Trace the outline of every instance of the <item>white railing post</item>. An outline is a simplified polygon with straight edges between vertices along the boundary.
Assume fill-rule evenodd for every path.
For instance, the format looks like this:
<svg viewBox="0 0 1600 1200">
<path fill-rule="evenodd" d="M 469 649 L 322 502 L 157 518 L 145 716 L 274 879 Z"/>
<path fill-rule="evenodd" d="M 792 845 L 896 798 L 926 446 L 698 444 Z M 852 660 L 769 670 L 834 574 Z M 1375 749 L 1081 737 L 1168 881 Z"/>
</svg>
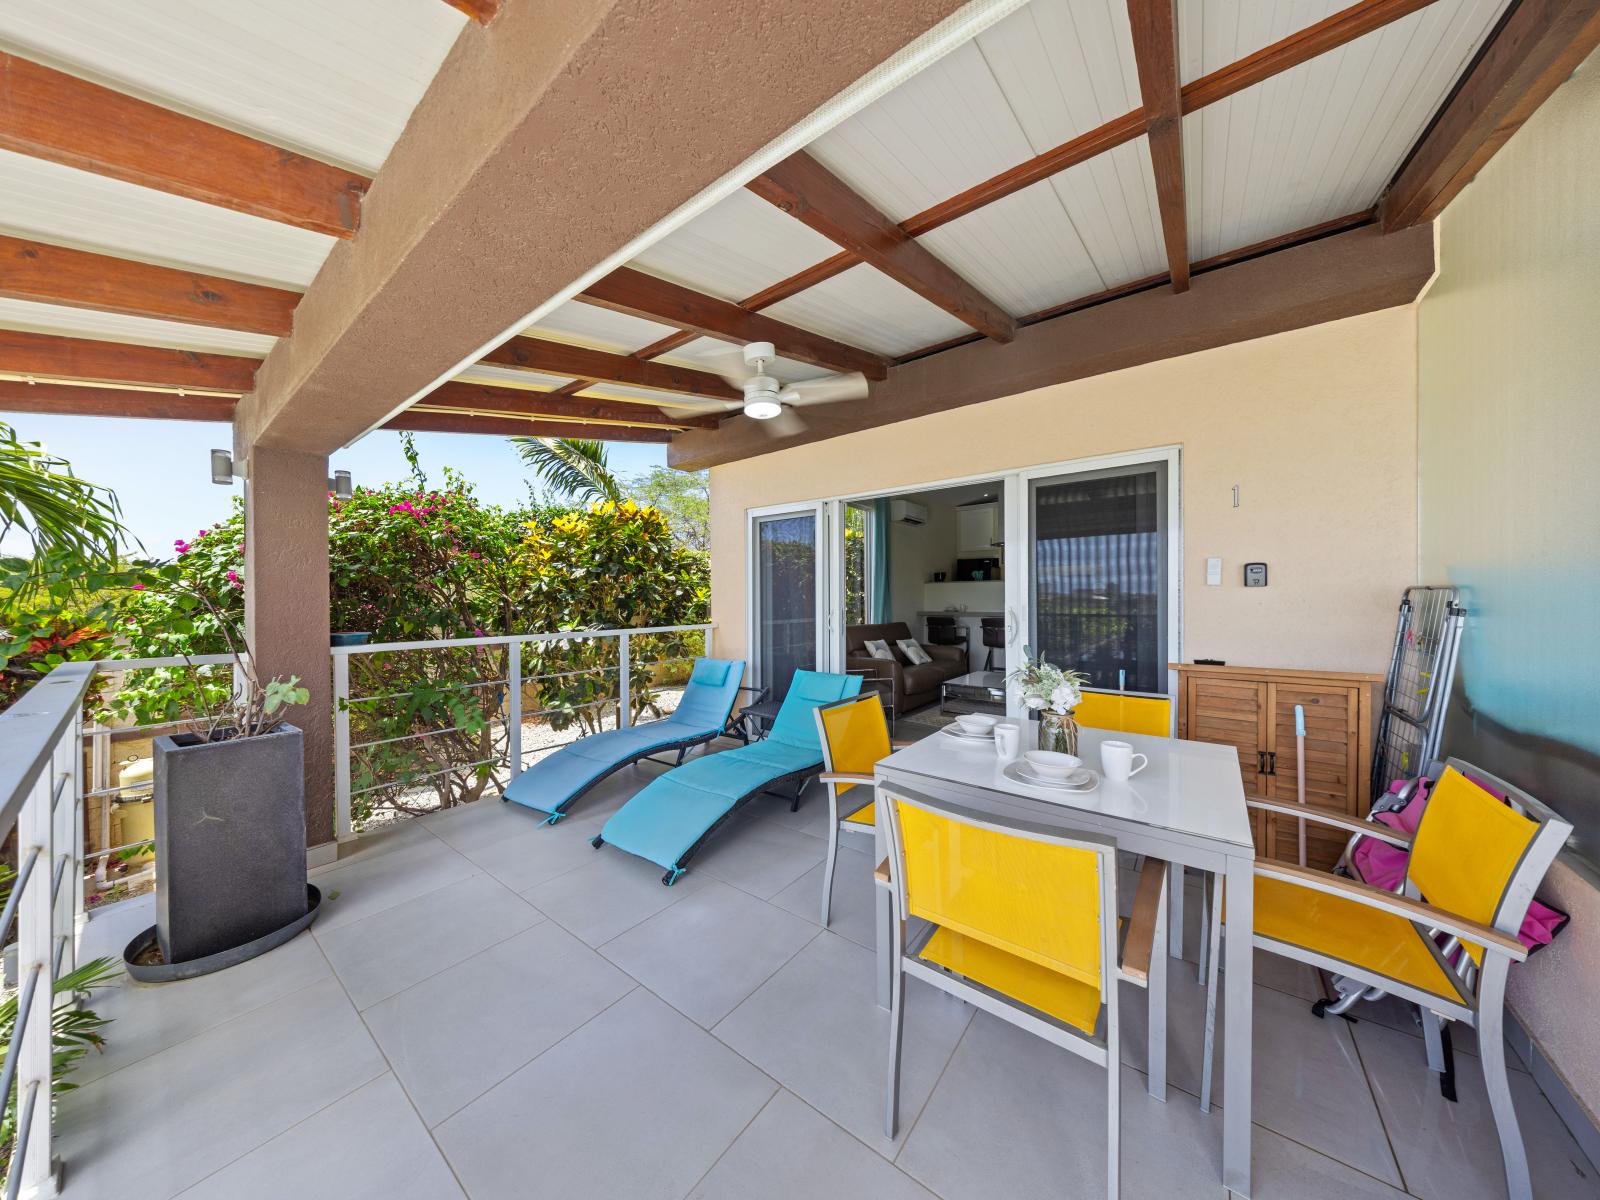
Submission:
<svg viewBox="0 0 1600 1200">
<path fill-rule="evenodd" d="M 43 1198 L 57 1195 L 52 1142 L 52 1043 L 54 907 L 52 892 L 55 862 L 52 810 L 55 770 L 42 770 L 24 802 L 18 821 L 19 862 L 31 848 L 39 849 L 35 866 L 24 885 L 18 908 L 18 981 L 26 1006 L 19 1004 L 17 1019 L 21 1032 L 17 1073 L 17 1102 L 19 1114 L 31 1112 L 31 1121 L 18 1126 L 13 1156 L 23 1153 L 20 1195 Z"/>
<path fill-rule="evenodd" d="M 631 689 L 630 634 L 622 631 L 619 635 L 619 690 L 617 728 L 628 728 L 631 723 Z"/>
<path fill-rule="evenodd" d="M 73 886 L 72 923 L 72 957 L 75 967 L 77 955 L 77 940 L 86 922 L 84 887 L 85 842 L 84 779 L 85 750 L 83 732 L 84 721 L 80 705 L 68 743 L 70 748 L 73 777 L 72 783 L 71 830 L 72 859 L 69 870 Z"/>
<path fill-rule="evenodd" d="M 111 846 L 111 797 L 109 793 L 110 782 L 111 746 L 109 730 L 97 730 L 92 736 L 91 778 L 91 790 L 95 792 L 99 803 L 98 836 L 98 849 L 105 850 Z M 96 859 L 95 878 L 97 888 L 105 888 L 108 883 L 109 855 L 101 855 Z"/>
<path fill-rule="evenodd" d="M 522 665 L 521 660 L 523 644 L 513 639 L 508 645 L 508 655 L 506 717 L 507 726 L 509 779 L 516 780 L 523 768 L 522 723 Z"/>
<path fill-rule="evenodd" d="M 713 654 L 713 627 L 708 624 L 703 631 L 703 657 L 710 658 Z"/>
<path fill-rule="evenodd" d="M 334 650 L 332 666 L 333 681 L 335 784 L 335 832 L 337 841 L 347 841 L 354 837 L 352 813 L 350 722 L 348 702 L 350 697 L 349 678 L 349 656 Z"/>
<path fill-rule="evenodd" d="M 59 740 L 52 754 L 51 822 L 54 859 L 52 866 L 52 965 L 56 975 L 66 974 L 75 968 L 76 905 L 72 899 L 72 890 L 82 891 L 80 879 L 74 877 L 76 842 L 73 826 L 82 824 L 76 820 L 76 795 L 77 775 L 70 757 L 75 741 L 76 719 L 72 729 Z"/>
</svg>

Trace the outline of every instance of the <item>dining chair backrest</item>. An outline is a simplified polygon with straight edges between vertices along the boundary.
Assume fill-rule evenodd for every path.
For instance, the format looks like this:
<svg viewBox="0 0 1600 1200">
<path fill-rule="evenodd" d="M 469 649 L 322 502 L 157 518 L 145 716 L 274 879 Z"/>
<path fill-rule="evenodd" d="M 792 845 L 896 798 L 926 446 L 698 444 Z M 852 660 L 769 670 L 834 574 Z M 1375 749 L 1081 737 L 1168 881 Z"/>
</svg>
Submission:
<svg viewBox="0 0 1600 1200">
<path fill-rule="evenodd" d="M 1534 798 L 1469 765 L 1452 760 L 1434 785 L 1413 841 L 1407 871 L 1407 891 L 1440 908 L 1513 935 L 1519 932 L 1533 894 L 1573 827 Z M 1481 946 L 1465 944 L 1475 962 L 1482 961 Z"/>
<path fill-rule="evenodd" d="M 1123 693 L 1085 691 L 1073 717 L 1079 724 L 1091 728 L 1128 733 L 1161 736 L 1171 736 L 1171 700 L 1165 696 L 1130 695 Z"/>
<path fill-rule="evenodd" d="M 892 822 L 905 912 L 989 945 L 1106 992 L 1114 951 L 1107 953 L 1108 894 L 1108 877 L 1114 870 L 1111 844 L 1012 826 L 922 798 L 917 802 L 896 794 Z"/>
<path fill-rule="evenodd" d="M 876 764 L 891 753 L 889 729 L 880 694 L 874 690 L 816 708 L 816 720 L 823 751 L 825 772 L 871 775 Z M 843 792 L 857 785 L 849 783 L 835 785 Z"/>
</svg>

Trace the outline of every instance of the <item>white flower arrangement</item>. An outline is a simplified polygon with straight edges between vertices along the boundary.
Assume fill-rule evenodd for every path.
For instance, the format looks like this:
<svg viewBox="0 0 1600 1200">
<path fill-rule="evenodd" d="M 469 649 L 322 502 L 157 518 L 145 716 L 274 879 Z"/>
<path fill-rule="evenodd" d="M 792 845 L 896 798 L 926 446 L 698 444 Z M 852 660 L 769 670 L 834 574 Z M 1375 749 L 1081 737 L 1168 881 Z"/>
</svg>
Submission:
<svg viewBox="0 0 1600 1200">
<path fill-rule="evenodd" d="M 1082 700 L 1082 690 L 1087 681 L 1087 676 L 1075 671 L 1050 664 L 1041 656 L 1034 658 L 1030 647 L 1024 647 L 1024 663 L 1008 677 L 1017 684 L 1027 708 L 1034 710 L 1043 710 L 1062 715 L 1070 714 Z"/>
</svg>

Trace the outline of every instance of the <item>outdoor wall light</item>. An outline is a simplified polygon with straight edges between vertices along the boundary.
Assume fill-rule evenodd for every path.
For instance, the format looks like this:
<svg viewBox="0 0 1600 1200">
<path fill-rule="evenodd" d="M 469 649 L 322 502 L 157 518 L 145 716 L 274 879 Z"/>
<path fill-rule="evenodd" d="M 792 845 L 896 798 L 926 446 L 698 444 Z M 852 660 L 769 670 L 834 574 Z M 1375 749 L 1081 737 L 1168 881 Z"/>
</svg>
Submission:
<svg viewBox="0 0 1600 1200">
<path fill-rule="evenodd" d="M 343 501 L 352 499 L 353 493 L 352 473 L 347 470 L 336 470 L 330 484 L 330 488 L 337 499 Z"/>
<path fill-rule="evenodd" d="M 230 486 L 235 474 L 233 461 L 231 455 L 227 450 L 213 449 L 210 452 L 212 482 L 217 485 Z"/>
</svg>

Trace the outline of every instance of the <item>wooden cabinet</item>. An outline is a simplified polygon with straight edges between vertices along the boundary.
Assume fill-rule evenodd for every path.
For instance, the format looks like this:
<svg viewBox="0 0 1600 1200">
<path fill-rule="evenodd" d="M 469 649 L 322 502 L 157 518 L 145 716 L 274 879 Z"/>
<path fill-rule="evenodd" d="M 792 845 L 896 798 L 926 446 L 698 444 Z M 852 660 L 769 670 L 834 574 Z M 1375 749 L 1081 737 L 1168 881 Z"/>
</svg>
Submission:
<svg viewBox="0 0 1600 1200">
<path fill-rule="evenodd" d="M 1324 672 L 1267 668 L 1173 664 L 1179 675 L 1178 737 L 1233 746 L 1238 751 L 1246 796 L 1294 803 L 1299 798 L 1294 707 L 1303 707 L 1306 725 L 1305 770 L 1307 803 L 1357 818 L 1365 817 L 1370 806 L 1370 773 L 1373 748 L 1373 714 L 1382 674 Z M 1298 861 L 1298 822 L 1293 816 L 1252 812 L 1258 853 L 1284 861 Z M 1342 852 L 1347 837 L 1331 829 L 1306 823 L 1307 862 L 1311 867 L 1330 868 Z"/>
<path fill-rule="evenodd" d="M 955 508 L 956 526 L 957 557 L 999 557 L 998 547 L 1003 538 L 999 503 L 977 503 Z"/>
</svg>

